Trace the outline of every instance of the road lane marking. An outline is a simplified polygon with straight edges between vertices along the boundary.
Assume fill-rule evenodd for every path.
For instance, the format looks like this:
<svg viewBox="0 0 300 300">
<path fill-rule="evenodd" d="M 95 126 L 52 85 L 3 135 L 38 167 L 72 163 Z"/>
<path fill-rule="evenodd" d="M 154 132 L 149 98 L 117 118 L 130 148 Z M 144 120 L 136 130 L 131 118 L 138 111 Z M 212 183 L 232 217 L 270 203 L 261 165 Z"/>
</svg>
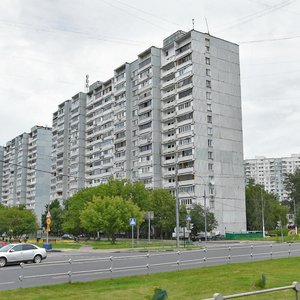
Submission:
<svg viewBox="0 0 300 300">
<path fill-rule="evenodd" d="M 0 285 L 13 284 L 16 282 L 2 282 L 4 283 L 0 283 Z"/>
</svg>

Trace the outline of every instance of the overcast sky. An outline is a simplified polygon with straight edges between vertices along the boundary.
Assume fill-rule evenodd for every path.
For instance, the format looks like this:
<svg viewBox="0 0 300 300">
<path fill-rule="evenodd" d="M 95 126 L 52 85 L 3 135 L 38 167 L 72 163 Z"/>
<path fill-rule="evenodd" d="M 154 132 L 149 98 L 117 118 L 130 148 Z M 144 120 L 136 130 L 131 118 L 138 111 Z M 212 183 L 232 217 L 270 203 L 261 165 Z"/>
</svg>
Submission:
<svg viewBox="0 0 300 300">
<path fill-rule="evenodd" d="M 290 0 L 196 0 L 175 1 L 171 0 L 0 0 L 0 8 L 0 145 L 4 144 L 23 132 L 29 132 L 34 125 L 52 125 L 52 112 L 57 111 L 57 106 L 80 91 L 84 91 L 85 75 L 89 74 L 91 83 L 98 80 L 103 81 L 113 76 L 113 70 L 125 62 L 130 62 L 136 59 L 138 54 L 152 45 L 161 47 L 163 39 L 177 30 L 192 30 L 192 19 L 195 19 L 195 29 L 207 33 L 205 18 L 207 18 L 210 34 L 239 44 L 240 48 L 244 149 L 245 159 L 260 155 L 270 157 L 288 156 L 293 153 L 300 153 L 300 59 L 300 1 Z"/>
</svg>

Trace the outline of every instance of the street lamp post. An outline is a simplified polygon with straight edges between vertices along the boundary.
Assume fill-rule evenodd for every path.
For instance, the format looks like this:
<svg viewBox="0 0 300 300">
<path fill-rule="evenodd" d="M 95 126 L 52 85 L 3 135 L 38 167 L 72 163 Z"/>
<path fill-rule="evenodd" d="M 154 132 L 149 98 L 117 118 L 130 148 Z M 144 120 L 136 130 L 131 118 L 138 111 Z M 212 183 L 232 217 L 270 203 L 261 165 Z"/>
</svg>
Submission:
<svg viewBox="0 0 300 300">
<path fill-rule="evenodd" d="M 175 172 L 175 190 L 176 208 L 176 246 L 178 249 L 179 245 L 179 204 L 178 181 L 178 152 L 176 152 Z"/>
<path fill-rule="evenodd" d="M 294 206 L 294 225 L 296 236 L 298 233 L 297 223 L 296 216 L 296 204 L 295 197 L 293 202 Z"/>
<path fill-rule="evenodd" d="M 205 234 L 205 242 L 207 242 L 207 208 L 206 199 L 206 195 L 205 184 L 204 187 L 204 218 Z"/>
<path fill-rule="evenodd" d="M 204 207 L 204 219 L 205 235 L 205 242 L 207 242 L 207 230 L 208 232 L 207 226 L 208 228 L 207 223 L 207 204 L 206 189 L 206 185 L 204 179 L 202 177 L 198 177 L 202 180 L 203 184 L 203 191 Z M 210 181 L 208 185 L 210 188 L 210 186 L 214 186 L 214 182 L 212 181 Z"/>
<path fill-rule="evenodd" d="M 261 196 L 262 212 L 262 224 L 263 238 L 265 238 L 265 229 L 264 214 L 264 202 L 262 190 L 262 186 L 261 189 Z"/>
</svg>

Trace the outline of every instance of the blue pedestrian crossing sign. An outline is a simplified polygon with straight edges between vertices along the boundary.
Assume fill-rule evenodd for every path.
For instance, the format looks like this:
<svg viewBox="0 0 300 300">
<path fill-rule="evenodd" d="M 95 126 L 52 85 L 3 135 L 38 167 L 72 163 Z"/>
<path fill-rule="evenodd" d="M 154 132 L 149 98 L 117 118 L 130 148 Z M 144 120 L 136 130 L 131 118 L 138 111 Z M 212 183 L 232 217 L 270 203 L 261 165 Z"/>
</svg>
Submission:
<svg viewBox="0 0 300 300">
<path fill-rule="evenodd" d="M 130 218 L 129 220 L 130 226 L 136 226 L 136 218 Z"/>
</svg>

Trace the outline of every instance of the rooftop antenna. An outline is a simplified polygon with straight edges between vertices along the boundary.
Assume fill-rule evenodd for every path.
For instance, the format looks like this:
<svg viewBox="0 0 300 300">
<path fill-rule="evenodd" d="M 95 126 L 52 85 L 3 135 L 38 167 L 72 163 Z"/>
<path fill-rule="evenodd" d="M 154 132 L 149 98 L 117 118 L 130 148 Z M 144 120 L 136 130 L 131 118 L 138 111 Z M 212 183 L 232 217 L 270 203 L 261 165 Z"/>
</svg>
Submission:
<svg viewBox="0 0 300 300">
<path fill-rule="evenodd" d="M 194 31 L 194 19 L 192 19 L 192 27 Z"/>
<path fill-rule="evenodd" d="M 210 35 L 208 23 L 206 16 L 205 19 L 207 29 L 207 33 Z"/>
<path fill-rule="evenodd" d="M 85 86 L 87 93 L 89 90 L 89 76 L 87 73 L 86 77 Z"/>
</svg>

